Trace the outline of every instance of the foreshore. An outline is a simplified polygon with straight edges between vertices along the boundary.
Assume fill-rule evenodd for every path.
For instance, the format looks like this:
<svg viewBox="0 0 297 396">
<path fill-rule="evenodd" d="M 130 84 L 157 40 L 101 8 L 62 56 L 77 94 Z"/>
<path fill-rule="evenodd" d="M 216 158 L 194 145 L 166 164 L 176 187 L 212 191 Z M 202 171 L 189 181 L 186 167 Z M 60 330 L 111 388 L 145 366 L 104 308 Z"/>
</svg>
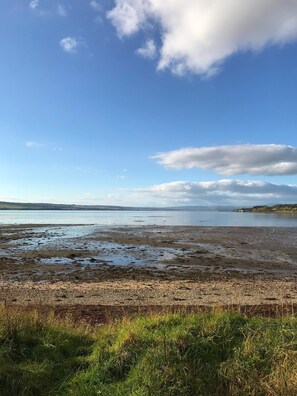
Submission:
<svg viewBox="0 0 297 396">
<path fill-rule="evenodd" d="M 294 307 L 297 303 L 297 228 L 209 227 L 184 227 L 158 226 L 116 227 L 105 229 L 99 227 L 51 225 L 33 226 L 10 226 L 0 226 L 0 299 L 3 304 L 27 307 L 33 306 L 58 307 L 73 310 L 73 307 L 99 307 L 110 308 L 112 312 L 117 312 L 117 308 L 146 309 L 153 307 L 167 308 L 182 307 L 230 307 L 289 306 Z"/>
</svg>

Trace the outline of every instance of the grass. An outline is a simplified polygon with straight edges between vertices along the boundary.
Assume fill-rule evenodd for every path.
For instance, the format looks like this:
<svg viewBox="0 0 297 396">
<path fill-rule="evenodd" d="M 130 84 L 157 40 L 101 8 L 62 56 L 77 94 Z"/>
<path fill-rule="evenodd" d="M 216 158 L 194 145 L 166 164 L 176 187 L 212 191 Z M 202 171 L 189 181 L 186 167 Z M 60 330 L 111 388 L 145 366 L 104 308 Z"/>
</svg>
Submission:
<svg viewBox="0 0 297 396">
<path fill-rule="evenodd" d="M 280 212 L 287 213 L 291 213 L 296 214 L 297 212 L 297 204 L 278 204 L 280 205 L 266 206 L 256 206 L 249 208 L 243 208 L 236 211 L 240 211 L 247 212 L 266 213 Z"/>
<path fill-rule="evenodd" d="M 65 321 L 64 323 L 58 322 L 51 317 L 42 318 L 36 313 L 25 314 L 2 310 L 0 317 L 0 396 L 23 395 L 39 395 L 58 394 L 60 388 L 68 378 L 78 371 L 87 367 L 87 357 L 92 353 L 93 339 L 84 331 L 71 325 Z"/>
<path fill-rule="evenodd" d="M 0 395 L 65 395 L 142 396 L 227 395 L 296 395 L 297 383 L 297 317 L 290 317 L 278 319 L 248 318 L 232 313 L 156 315 L 122 320 L 121 322 L 96 328 L 82 326 L 65 321 L 59 321 L 50 316 L 43 318 L 35 313 L 26 314 L 3 310 L 0 314 Z"/>
</svg>

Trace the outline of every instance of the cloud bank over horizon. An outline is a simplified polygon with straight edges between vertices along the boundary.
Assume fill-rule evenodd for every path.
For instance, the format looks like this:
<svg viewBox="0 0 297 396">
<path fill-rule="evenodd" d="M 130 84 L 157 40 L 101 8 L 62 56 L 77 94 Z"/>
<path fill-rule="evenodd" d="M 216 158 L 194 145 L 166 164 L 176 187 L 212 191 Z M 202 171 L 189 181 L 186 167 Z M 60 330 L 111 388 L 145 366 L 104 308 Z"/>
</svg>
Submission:
<svg viewBox="0 0 297 396">
<path fill-rule="evenodd" d="M 209 76 L 215 74 L 221 66 L 225 59 L 236 53 L 249 51 L 258 52 L 271 45 L 283 45 L 297 40 L 297 0 L 240 0 L 207 0 L 116 0 L 114 8 L 107 13 L 107 17 L 114 26 L 119 37 L 130 36 L 138 32 L 143 32 L 147 35 L 158 34 L 160 41 L 159 56 L 157 68 L 161 70 L 170 69 L 174 74 L 183 75 L 189 72 Z"/>
<path fill-rule="evenodd" d="M 184 148 L 167 152 L 162 152 L 151 157 L 167 168 L 175 170 L 197 168 L 216 171 L 216 173 L 230 176 L 242 174 L 257 175 L 266 175 L 270 176 L 291 175 L 297 174 L 297 148 L 287 145 L 263 144 L 245 144 L 241 145 L 237 145 L 191 148 Z"/>
<path fill-rule="evenodd" d="M 276 184 L 259 181 L 245 181 L 237 180 L 224 179 L 216 181 L 190 182 L 186 181 L 177 181 L 155 185 L 134 191 L 140 199 L 148 199 L 159 204 L 170 205 L 178 204 L 182 205 L 246 205 L 251 206 L 251 198 L 253 207 L 254 204 L 262 204 L 278 202 L 287 203 L 296 203 L 297 189 L 297 184 L 289 185 Z"/>
</svg>

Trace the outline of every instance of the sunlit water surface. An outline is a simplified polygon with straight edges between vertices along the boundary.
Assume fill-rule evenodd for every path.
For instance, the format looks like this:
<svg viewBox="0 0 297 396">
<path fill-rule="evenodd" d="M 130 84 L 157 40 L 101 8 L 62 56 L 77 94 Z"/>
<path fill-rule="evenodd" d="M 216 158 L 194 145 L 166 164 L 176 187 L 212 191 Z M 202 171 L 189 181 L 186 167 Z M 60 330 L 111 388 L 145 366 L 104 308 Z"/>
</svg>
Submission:
<svg viewBox="0 0 297 396">
<path fill-rule="evenodd" d="M 297 215 L 283 214 L 239 213 L 241 212 L 221 211 L 64 211 L 2 210 L 0 213 L 0 224 L 90 224 L 102 226 L 147 225 L 208 226 L 239 226 L 262 227 L 297 227 Z"/>
</svg>

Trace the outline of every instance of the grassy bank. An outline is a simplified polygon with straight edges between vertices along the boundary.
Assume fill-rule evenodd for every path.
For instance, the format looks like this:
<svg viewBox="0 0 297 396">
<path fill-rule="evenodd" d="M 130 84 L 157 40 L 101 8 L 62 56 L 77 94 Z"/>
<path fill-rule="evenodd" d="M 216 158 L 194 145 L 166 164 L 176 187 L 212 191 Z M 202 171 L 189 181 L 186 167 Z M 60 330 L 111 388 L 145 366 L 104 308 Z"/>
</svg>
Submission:
<svg viewBox="0 0 297 396">
<path fill-rule="evenodd" d="M 264 213 L 291 213 L 296 214 L 297 212 L 297 204 L 278 204 L 280 205 L 266 206 L 256 206 L 249 208 L 244 208 L 238 209 L 235 211 L 239 212 L 243 212 Z"/>
<path fill-rule="evenodd" d="M 297 387 L 297 318 L 268 319 L 262 318 L 246 318 L 237 314 L 226 313 L 218 314 L 177 314 L 143 317 L 97 328 L 83 327 L 67 322 L 58 321 L 50 316 L 43 318 L 34 313 L 25 314 L 17 312 L 2 310 L 0 316 L 0 395 L 104 395 L 108 396 L 127 395 L 177 395 L 295 395 Z"/>
</svg>

